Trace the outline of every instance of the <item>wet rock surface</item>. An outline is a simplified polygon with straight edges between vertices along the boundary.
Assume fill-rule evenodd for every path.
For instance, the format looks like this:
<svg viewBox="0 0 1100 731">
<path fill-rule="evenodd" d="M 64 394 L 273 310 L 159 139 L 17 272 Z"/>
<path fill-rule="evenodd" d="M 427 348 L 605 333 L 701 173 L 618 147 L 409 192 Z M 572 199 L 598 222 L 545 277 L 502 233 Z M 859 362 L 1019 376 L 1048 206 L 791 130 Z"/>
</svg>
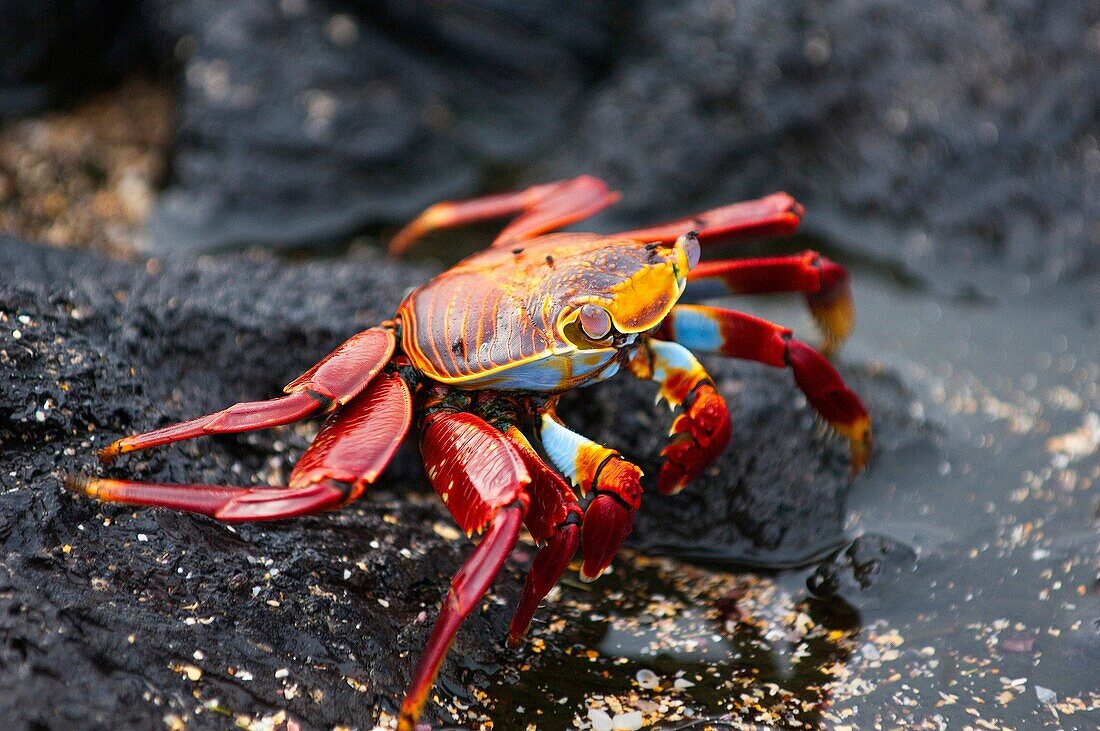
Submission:
<svg viewBox="0 0 1100 731">
<path fill-rule="evenodd" d="M 4 455 L 0 519 L 0 712 L 16 726 L 150 727 L 169 715 L 216 727 L 222 714 L 260 719 L 284 710 L 307 727 L 366 726 L 397 701 L 449 578 L 468 549 L 438 501 L 428 494 L 413 450 L 402 452 L 373 496 L 335 514 L 278 523 L 230 528 L 202 517 L 97 504 L 62 492 L 62 475 L 95 470 L 93 450 L 123 432 L 150 428 L 248 399 L 268 396 L 349 334 L 388 317 L 404 289 L 431 274 L 423 268 L 391 263 L 368 251 L 341 261 L 292 265 L 261 255 L 126 263 L 85 254 L 42 249 L 8 238 L 0 240 L 3 388 L 0 398 L 0 447 Z M 640 545 L 784 561 L 840 534 L 846 463 L 842 449 L 797 426 L 808 419 L 789 385 L 768 373 L 714 365 L 730 397 L 741 391 L 737 447 L 722 472 L 679 500 L 652 500 L 637 524 Z M 191 442 L 129 457 L 107 472 L 155 481 L 278 485 L 313 432 L 308 427 Z M 625 377 L 569 416 L 636 455 L 655 455 L 662 440 L 649 390 Z M 502 577 L 488 611 L 474 614 L 443 674 L 442 687 L 457 689 L 508 658 L 499 643 L 521 580 L 522 551 Z M 690 524 L 708 532 L 705 551 L 669 528 Z M 712 507 L 724 484 L 734 488 L 719 514 Z M 872 399 L 872 410 L 889 408 L 890 396 Z"/>
<path fill-rule="evenodd" d="M 828 599 L 842 598 L 850 603 L 860 604 L 862 598 L 871 593 L 878 594 L 889 591 L 895 591 L 907 574 L 911 574 L 916 567 L 916 553 L 912 548 L 885 536 L 862 535 L 829 560 L 819 565 L 807 581 L 807 586 L 814 595 Z"/>
</svg>

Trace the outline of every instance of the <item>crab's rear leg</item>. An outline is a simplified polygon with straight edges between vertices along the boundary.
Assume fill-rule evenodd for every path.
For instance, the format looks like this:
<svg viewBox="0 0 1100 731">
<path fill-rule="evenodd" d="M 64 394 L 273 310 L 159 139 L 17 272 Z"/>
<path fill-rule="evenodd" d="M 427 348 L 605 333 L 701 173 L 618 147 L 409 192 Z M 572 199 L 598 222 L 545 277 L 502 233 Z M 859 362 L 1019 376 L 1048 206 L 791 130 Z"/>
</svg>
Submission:
<svg viewBox="0 0 1100 731">
<path fill-rule="evenodd" d="M 523 459 L 513 445 L 498 430 L 476 415 L 443 408 L 426 416 L 421 435 L 421 449 L 429 479 L 462 530 L 469 535 L 485 531 L 481 542 L 453 578 L 424 652 L 413 675 L 400 711 L 398 731 L 412 731 L 456 633 L 464 620 L 478 605 L 515 545 L 529 504 L 526 486 L 532 481 Z"/>
<path fill-rule="evenodd" d="M 652 380 L 660 384 L 659 396 L 665 399 L 672 408 L 683 407 L 671 426 L 669 444 L 661 451 L 664 459 L 658 478 L 658 490 L 663 494 L 677 493 L 714 461 L 728 445 L 731 435 L 730 415 L 725 401 L 717 391 L 712 380 L 695 357 L 684 347 L 675 343 L 650 338 L 638 350 L 628 365 L 636 377 Z"/>
<path fill-rule="evenodd" d="M 615 451 L 591 441 L 564 426 L 551 408 L 547 407 L 541 415 L 540 439 L 546 452 L 554 466 L 584 493 L 591 492 L 595 495 L 585 510 L 582 527 L 583 562 L 580 574 L 582 580 L 593 581 L 607 569 L 625 539 L 632 531 L 634 515 L 640 505 L 642 492 L 640 481 L 642 471 Z"/>
<path fill-rule="evenodd" d="M 735 294 L 749 294 L 783 292 L 803 292 L 812 315 L 824 337 L 823 353 L 830 355 L 850 333 L 854 324 L 854 311 L 850 286 L 850 276 L 846 268 L 810 250 L 797 255 L 741 260 L 724 260 L 699 263 L 688 275 L 688 280 L 719 279 Z"/>
<path fill-rule="evenodd" d="M 797 385 L 813 408 L 838 432 L 849 440 L 853 471 L 861 470 L 870 455 L 872 435 L 869 415 L 861 401 L 846 385 L 833 366 L 819 353 L 800 341 L 793 339 L 791 330 L 755 317 L 728 309 L 695 305 L 677 305 L 661 326 L 660 334 L 681 344 L 695 352 L 714 352 L 733 357 L 751 360 L 777 367 L 791 368 Z"/>
<path fill-rule="evenodd" d="M 207 435 L 245 432 L 281 425 L 300 420 L 320 411 L 330 410 L 348 402 L 363 390 L 389 360 L 395 348 L 395 338 L 392 328 L 382 326 L 369 329 L 351 337 L 322 360 L 285 387 L 286 396 L 264 401 L 238 403 L 218 412 L 147 432 L 125 437 L 98 451 L 99 459 L 106 464 L 126 453 Z"/>
<path fill-rule="evenodd" d="M 788 235 L 798 228 L 804 209 L 790 194 L 779 192 L 761 198 L 732 204 L 709 210 L 690 216 L 649 227 L 618 233 L 614 235 L 645 242 L 663 242 L 670 243 L 689 232 L 694 232 L 701 243 L 706 244 L 722 241 L 769 236 Z"/>
<path fill-rule="evenodd" d="M 544 234 L 588 217 L 619 200 L 620 194 L 608 190 L 606 182 L 590 176 L 581 176 L 573 179 L 534 186 L 523 190 L 458 201 L 447 201 L 432 205 L 398 233 L 390 242 L 389 250 L 392 255 L 399 255 L 425 235 L 435 230 L 455 227 L 517 214 L 522 214 L 501 231 L 492 246 L 503 246 Z"/>
<path fill-rule="evenodd" d="M 171 508 L 203 514 L 228 522 L 274 520 L 336 508 L 359 497 L 388 464 L 407 431 L 411 418 L 411 406 L 408 388 L 396 374 L 378 375 L 365 391 L 327 419 L 313 442 L 296 465 L 285 488 L 257 488 L 211 485 L 156 484 L 122 480 L 81 477 L 71 477 L 66 484 L 73 491 L 108 502 Z"/>
</svg>

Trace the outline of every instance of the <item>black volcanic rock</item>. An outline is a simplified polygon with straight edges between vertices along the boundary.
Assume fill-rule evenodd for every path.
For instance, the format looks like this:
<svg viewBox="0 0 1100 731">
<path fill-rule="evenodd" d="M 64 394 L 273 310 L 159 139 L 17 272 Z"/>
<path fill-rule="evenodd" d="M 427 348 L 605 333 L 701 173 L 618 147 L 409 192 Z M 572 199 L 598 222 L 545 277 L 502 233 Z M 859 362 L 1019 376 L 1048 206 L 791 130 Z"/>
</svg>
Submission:
<svg viewBox="0 0 1100 731">
<path fill-rule="evenodd" d="M 784 188 L 808 206 L 807 232 L 827 244 L 911 267 L 919 277 L 928 264 L 951 264 L 950 277 L 988 288 L 981 269 L 964 265 L 982 261 L 1030 275 L 1035 285 L 1096 272 L 1100 258 L 1100 150 L 1096 136 L 1100 123 L 1100 4 L 1006 0 L 979 3 L 830 0 L 807 2 L 687 0 L 642 3 L 612 72 L 585 101 L 573 130 L 531 179 L 573 175 L 579 170 L 605 177 L 627 195 L 609 215 L 608 229 L 661 215 L 675 215 Z"/>
<path fill-rule="evenodd" d="M 157 48 L 182 53 L 181 112 L 169 183 L 151 219 L 151 239 L 156 250 L 223 248 L 247 243 L 291 247 L 330 243 L 371 224 L 403 221 L 437 199 L 475 191 L 486 169 L 523 165 L 537 149 L 556 135 L 592 78 L 604 66 L 612 38 L 607 2 L 528 2 L 516 4 L 476 0 L 446 3 L 373 2 L 369 3 L 191 0 L 148 3 L 147 12 Z"/>
<path fill-rule="evenodd" d="M 30 3 L 13 0 L 0 0 L 0 119 L 35 112 L 67 103 L 118 79 L 142 57 L 144 46 L 141 0 L 40 0 Z"/>
<path fill-rule="evenodd" d="M 390 316 L 404 291 L 432 272 L 363 252 L 343 260 L 292 264 L 261 254 L 191 259 L 179 256 L 133 263 L 47 249 L 0 238 L 0 442 L 5 464 L 0 476 L 0 715 L 14 726 L 148 728 L 168 713 L 191 719 L 203 702 L 217 698 L 220 708 L 258 718 L 284 709 L 308 727 L 356 724 L 395 707 L 451 574 L 470 548 L 465 539 L 446 540 L 432 526 L 453 524 L 441 503 L 430 493 L 414 450 L 403 450 L 370 497 L 331 515 L 230 528 L 200 516 L 100 504 L 62 491 L 63 475 L 98 470 L 92 451 L 122 433 L 152 428 L 243 400 L 267 397 L 350 334 Z M 715 362 L 711 367 L 734 405 L 737 437 L 717 471 L 676 498 L 648 497 L 634 537 L 638 545 L 684 555 L 772 564 L 802 561 L 840 539 L 847 465 L 842 446 L 818 439 L 785 374 Z M 308 429 L 288 429 L 200 440 L 128 456 L 106 473 L 151 481 L 260 484 L 282 482 L 311 435 Z M 651 386 L 624 376 L 563 404 L 563 413 L 576 427 L 637 457 L 651 474 L 669 417 L 666 407 L 653 407 Z M 500 643 L 519 589 L 523 566 L 511 563 L 496 590 L 506 601 L 472 617 L 443 673 L 444 684 L 507 660 Z M 856 372 L 857 388 L 868 388 L 876 418 L 902 399 L 891 382 Z"/>
</svg>

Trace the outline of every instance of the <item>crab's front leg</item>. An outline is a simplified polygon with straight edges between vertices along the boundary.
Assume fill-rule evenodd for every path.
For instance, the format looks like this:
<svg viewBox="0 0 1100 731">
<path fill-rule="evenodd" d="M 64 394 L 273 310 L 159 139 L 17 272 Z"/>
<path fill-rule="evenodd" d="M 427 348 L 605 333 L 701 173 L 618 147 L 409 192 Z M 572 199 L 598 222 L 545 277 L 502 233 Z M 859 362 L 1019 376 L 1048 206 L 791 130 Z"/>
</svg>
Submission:
<svg viewBox="0 0 1100 731">
<path fill-rule="evenodd" d="M 460 527 L 468 535 L 483 533 L 482 540 L 453 578 L 426 646 L 411 680 L 399 713 L 398 731 L 413 731 L 450 646 L 463 621 L 478 605 L 515 545 L 530 501 L 526 489 L 532 480 L 523 459 L 513 445 L 495 428 L 477 415 L 459 410 L 444 403 L 433 403 L 421 429 L 421 451 L 430 481 Z"/>
<path fill-rule="evenodd" d="M 671 424 L 669 444 L 661 451 L 665 459 L 658 477 L 658 489 L 663 494 L 675 494 L 713 462 L 728 445 L 731 434 L 730 415 L 725 401 L 715 388 L 713 381 L 695 357 L 684 346 L 649 337 L 627 365 L 637 377 L 654 381 L 660 384 L 659 396 L 665 399 L 672 408 L 684 407 Z"/>
<path fill-rule="evenodd" d="M 247 432 L 291 423 L 325 411 L 332 411 L 349 402 L 367 387 L 389 361 L 396 347 L 392 324 L 372 328 L 354 335 L 284 388 L 285 396 L 263 401 L 237 403 L 221 411 L 150 431 L 121 438 L 98 452 L 99 459 L 106 464 L 127 453 L 203 436 Z"/>
<path fill-rule="evenodd" d="M 595 495 L 585 510 L 582 527 L 583 562 L 580 574 L 582 580 L 593 581 L 607 569 L 625 539 L 632 530 L 634 514 L 640 505 L 642 490 L 640 482 L 642 471 L 615 451 L 594 442 L 572 431 L 562 424 L 550 403 L 541 412 L 540 436 L 544 449 L 555 467 L 585 494 L 590 491 Z"/>
<path fill-rule="evenodd" d="M 810 404 L 832 428 L 849 440 L 853 472 L 858 472 L 870 457 L 872 437 L 870 418 L 862 402 L 846 385 L 836 369 L 819 353 L 793 337 L 790 329 L 734 310 L 696 305 L 676 305 L 661 327 L 661 334 L 697 352 L 716 352 L 727 356 L 751 360 L 780 368 L 789 368 L 793 373 L 796 385 L 805 395 Z"/>
<path fill-rule="evenodd" d="M 210 485 L 161 484 L 71 475 L 67 480 L 67 489 L 103 501 L 168 508 L 199 513 L 227 522 L 243 522 L 273 520 L 333 509 L 358 498 L 389 463 L 409 427 L 412 412 L 408 387 L 397 374 L 383 372 L 373 379 L 364 391 L 330 416 L 293 469 L 287 486 L 281 488 Z"/>
</svg>

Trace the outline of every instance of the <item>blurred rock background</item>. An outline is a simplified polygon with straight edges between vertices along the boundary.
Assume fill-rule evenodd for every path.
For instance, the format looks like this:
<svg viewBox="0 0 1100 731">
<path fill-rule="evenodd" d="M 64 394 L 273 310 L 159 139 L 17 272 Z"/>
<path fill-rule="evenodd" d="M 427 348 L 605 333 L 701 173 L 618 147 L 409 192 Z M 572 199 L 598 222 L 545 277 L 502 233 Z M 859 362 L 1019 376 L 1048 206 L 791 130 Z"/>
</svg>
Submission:
<svg viewBox="0 0 1100 731">
<path fill-rule="evenodd" d="M 166 163 L 130 176 L 122 216 L 145 251 L 210 250 L 256 244 L 287 248 L 324 247 L 395 226 L 434 200 L 590 171 L 626 192 L 623 205 L 604 215 L 608 225 L 682 212 L 783 187 L 801 198 L 811 212 L 807 233 L 831 246 L 919 270 L 930 262 L 959 265 L 992 260 L 1047 283 L 1095 270 L 1100 249 L 1100 7 L 1081 2 L 847 0 L 832 2 L 680 0 L 673 2 L 331 2 L 292 0 L 83 2 L 0 6 L 0 115 L 10 118 L 80 101 L 138 71 L 155 73 L 170 100 L 126 87 L 115 104 L 130 105 L 129 119 L 110 127 L 166 154 Z M 0 205 L 9 210 L 17 163 L 0 166 Z M 960 273 L 962 288 L 983 286 Z"/>
</svg>

